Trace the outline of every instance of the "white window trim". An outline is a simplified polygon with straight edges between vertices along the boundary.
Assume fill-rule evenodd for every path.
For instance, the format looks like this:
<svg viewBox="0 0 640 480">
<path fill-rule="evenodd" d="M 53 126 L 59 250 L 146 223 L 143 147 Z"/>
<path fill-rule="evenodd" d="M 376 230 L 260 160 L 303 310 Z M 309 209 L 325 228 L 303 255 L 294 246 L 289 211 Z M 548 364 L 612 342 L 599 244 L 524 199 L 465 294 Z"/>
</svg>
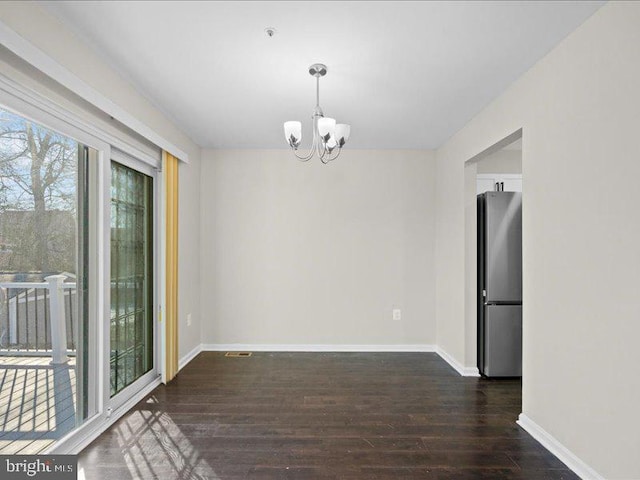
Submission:
<svg viewBox="0 0 640 480">
<path fill-rule="evenodd" d="M 108 135 L 99 136 L 83 127 L 83 122 L 72 114 L 61 107 L 43 97 L 39 94 L 19 84 L 0 73 L 0 103 L 7 109 L 22 117 L 27 118 L 41 125 L 73 138 L 81 143 L 100 151 L 110 152 L 110 144 Z"/>
<path fill-rule="evenodd" d="M 111 159 L 134 170 L 136 170 L 148 176 L 155 178 L 156 173 L 160 168 L 160 160 L 154 166 L 148 162 L 143 162 L 137 158 L 117 148 L 112 146 L 111 153 Z"/>
<path fill-rule="evenodd" d="M 88 102 L 111 116 L 149 141 L 175 156 L 185 163 L 189 163 L 189 158 L 187 153 L 172 143 L 99 92 L 12 29 L 0 20 L 0 43 L 24 60 L 79 96 Z"/>
<path fill-rule="evenodd" d="M 40 117 L 43 112 L 54 118 L 54 123 L 64 122 L 68 126 L 102 140 L 115 148 L 156 168 L 160 167 L 161 159 L 151 155 L 133 145 L 124 138 L 112 135 L 93 125 L 32 89 L 18 83 L 0 72 L 0 89 L 10 96 L 15 98 L 16 103 L 20 106 L 26 104 L 28 109 Z M 8 97 L 4 103 L 10 107 L 14 100 Z M 24 116 L 30 116 L 32 112 L 20 112 Z M 38 119 L 39 123 L 43 122 Z"/>
</svg>

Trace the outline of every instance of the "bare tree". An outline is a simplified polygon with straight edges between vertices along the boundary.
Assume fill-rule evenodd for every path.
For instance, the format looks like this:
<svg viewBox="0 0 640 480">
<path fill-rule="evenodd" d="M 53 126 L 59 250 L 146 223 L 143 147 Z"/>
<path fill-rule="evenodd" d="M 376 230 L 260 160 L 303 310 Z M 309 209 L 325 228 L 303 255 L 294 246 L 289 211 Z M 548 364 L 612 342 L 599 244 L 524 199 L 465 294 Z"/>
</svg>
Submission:
<svg viewBox="0 0 640 480">
<path fill-rule="evenodd" d="M 41 271 L 66 270 L 73 267 L 73 255 L 75 248 L 75 230 L 72 225 L 75 214 L 75 185 L 78 145 L 72 140 L 10 113 L 0 111 L 0 214 L 5 214 L 1 234 L 13 250 L 8 265 L 1 265 L 0 268 L 17 268 Z"/>
</svg>

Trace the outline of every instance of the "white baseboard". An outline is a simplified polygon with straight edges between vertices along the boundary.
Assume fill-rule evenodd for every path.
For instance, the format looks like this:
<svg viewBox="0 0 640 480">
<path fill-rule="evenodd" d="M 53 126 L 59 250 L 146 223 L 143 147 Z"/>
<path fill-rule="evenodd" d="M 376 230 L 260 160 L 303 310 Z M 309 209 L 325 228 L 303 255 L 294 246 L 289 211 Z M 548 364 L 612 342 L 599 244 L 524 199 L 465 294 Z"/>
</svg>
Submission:
<svg viewBox="0 0 640 480">
<path fill-rule="evenodd" d="M 302 352 L 435 352 L 455 369 L 460 375 L 470 377 L 479 377 L 478 369 L 474 367 L 464 367 L 454 358 L 441 348 L 430 344 L 386 344 L 380 345 L 350 344 L 328 345 L 306 344 L 241 344 L 202 344 L 197 346 L 180 360 L 178 369 L 181 369 L 190 361 L 202 351 L 233 351 Z"/>
<path fill-rule="evenodd" d="M 201 352 L 203 348 L 203 344 L 198 344 L 189 352 L 185 355 L 179 360 L 178 371 L 182 370 L 187 364 Z"/>
<path fill-rule="evenodd" d="M 604 480 L 604 478 L 551 435 L 538 425 L 525 414 L 521 413 L 516 423 L 521 427 L 542 445 L 566 465 L 583 480 Z"/>
<path fill-rule="evenodd" d="M 295 344 L 202 344 L 202 351 L 262 351 L 285 352 L 436 352 L 436 346 L 427 344 L 377 345 L 352 345 L 338 344 L 329 345 Z"/>
<path fill-rule="evenodd" d="M 460 363 L 456 359 L 441 348 L 437 346 L 436 351 L 440 357 L 444 360 L 462 376 L 471 377 L 479 377 L 480 375 L 478 369 L 475 367 L 465 367 Z"/>
</svg>

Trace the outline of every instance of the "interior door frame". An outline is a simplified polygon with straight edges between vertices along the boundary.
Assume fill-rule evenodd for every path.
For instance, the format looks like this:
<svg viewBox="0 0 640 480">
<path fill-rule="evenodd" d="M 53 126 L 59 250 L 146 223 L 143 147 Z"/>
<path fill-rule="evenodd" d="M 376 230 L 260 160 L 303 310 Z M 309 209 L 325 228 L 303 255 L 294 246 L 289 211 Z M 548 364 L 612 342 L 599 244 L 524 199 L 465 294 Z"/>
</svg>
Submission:
<svg viewBox="0 0 640 480">
<path fill-rule="evenodd" d="M 478 363 L 478 307 L 477 284 L 477 234 L 478 230 L 477 219 L 477 179 L 481 174 L 477 174 L 477 163 L 486 157 L 502 149 L 506 146 L 518 140 L 523 138 L 523 128 L 521 127 L 497 141 L 487 148 L 474 155 L 464 162 L 464 203 L 465 207 L 464 230 L 465 246 L 464 265 L 465 269 L 464 302 L 464 368 L 464 376 L 479 376 Z M 524 153 L 521 161 L 524 165 Z M 515 174 L 504 174 L 503 177 Z M 523 177 L 523 173 L 518 175 Z"/>
<path fill-rule="evenodd" d="M 107 287 L 104 291 L 104 300 L 103 349 L 105 353 L 103 360 L 103 369 L 105 374 L 103 380 L 103 396 L 106 418 L 110 417 L 113 411 L 118 409 L 160 377 L 160 331 L 158 319 L 159 303 L 159 278 L 160 258 L 159 243 L 160 225 L 159 218 L 160 190 L 159 186 L 160 178 L 158 169 L 126 153 L 114 148 L 111 152 L 111 158 L 104 167 L 103 176 L 107 179 L 103 202 L 107 206 L 108 212 L 104 217 L 104 244 L 110 246 L 111 224 L 110 206 L 111 202 L 111 163 L 115 162 L 152 178 L 153 192 L 153 213 L 152 217 L 153 227 L 153 237 L 152 241 L 153 255 L 152 261 L 153 265 L 152 287 L 153 291 L 152 315 L 153 335 L 153 365 L 151 369 L 112 397 L 110 393 L 110 344 L 111 304 L 110 297 L 111 287 L 110 250 L 104 257 Z"/>
</svg>

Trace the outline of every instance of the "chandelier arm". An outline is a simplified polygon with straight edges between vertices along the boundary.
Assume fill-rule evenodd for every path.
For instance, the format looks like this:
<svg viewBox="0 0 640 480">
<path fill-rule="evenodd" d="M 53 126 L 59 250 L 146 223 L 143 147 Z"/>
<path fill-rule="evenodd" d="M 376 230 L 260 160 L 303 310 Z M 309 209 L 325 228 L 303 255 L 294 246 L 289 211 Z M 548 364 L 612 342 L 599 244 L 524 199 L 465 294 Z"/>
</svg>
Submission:
<svg viewBox="0 0 640 480">
<path fill-rule="evenodd" d="M 326 150 L 323 145 L 322 150 L 319 146 L 318 149 L 318 157 L 322 160 L 323 160 L 326 154 Z"/>
<path fill-rule="evenodd" d="M 313 126 L 314 131 L 313 136 L 312 145 L 309 152 L 306 156 L 302 156 L 298 155 L 297 150 L 293 150 L 294 154 L 300 161 L 305 162 L 306 162 L 311 159 L 316 152 L 317 150 L 317 140 L 315 120 L 314 119 Z"/>
<path fill-rule="evenodd" d="M 339 157 L 342 150 L 341 146 L 340 148 L 337 149 L 337 152 L 334 157 L 328 159 L 329 162 L 334 160 L 338 158 Z"/>
<path fill-rule="evenodd" d="M 321 160 L 323 160 L 327 154 L 328 151 L 324 142 L 319 138 L 318 141 L 318 146 L 321 142 L 322 144 L 322 150 L 319 145 L 318 147 L 318 155 Z M 325 163 L 327 162 L 322 162 Z"/>
<path fill-rule="evenodd" d="M 315 142 L 314 142 L 307 156 L 300 156 L 295 149 L 293 151 L 294 155 L 301 161 L 305 162 L 311 159 L 313 156 L 316 150 Z"/>
</svg>

